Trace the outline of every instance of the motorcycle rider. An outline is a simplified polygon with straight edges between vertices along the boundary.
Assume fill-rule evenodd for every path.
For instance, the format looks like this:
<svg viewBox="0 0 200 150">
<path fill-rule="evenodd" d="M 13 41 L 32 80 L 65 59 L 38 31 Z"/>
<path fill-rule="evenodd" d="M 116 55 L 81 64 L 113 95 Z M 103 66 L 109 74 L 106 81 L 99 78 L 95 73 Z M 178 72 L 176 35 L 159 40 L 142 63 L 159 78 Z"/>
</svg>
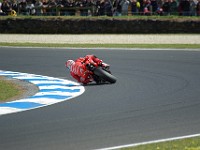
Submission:
<svg viewBox="0 0 200 150">
<path fill-rule="evenodd" d="M 95 64 L 99 66 L 106 65 L 103 61 L 94 55 L 86 55 L 85 57 L 81 57 L 75 60 L 76 61 L 72 60 L 68 60 L 65 64 L 65 65 L 70 71 L 71 76 L 79 82 L 85 84 L 86 84 L 93 81 L 93 79 L 90 75 L 89 71 L 88 71 L 86 66 L 88 62 Z"/>
</svg>

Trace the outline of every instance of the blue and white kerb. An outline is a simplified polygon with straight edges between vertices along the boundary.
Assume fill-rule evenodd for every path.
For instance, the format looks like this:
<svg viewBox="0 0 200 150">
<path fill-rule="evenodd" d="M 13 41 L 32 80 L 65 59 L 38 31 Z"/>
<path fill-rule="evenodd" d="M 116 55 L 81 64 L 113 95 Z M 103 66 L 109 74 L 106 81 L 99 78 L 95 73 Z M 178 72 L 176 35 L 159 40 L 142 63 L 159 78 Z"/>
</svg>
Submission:
<svg viewBox="0 0 200 150">
<path fill-rule="evenodd" d="M 37 86 L 39 90 L 39 92 L 32 96 L 27 98 L 13 101 L 4 103 L 0 103 L 0 115 L 11 113 L 13 113 L 37 108 L 42 107 L 56 103 L 71 99 L 80 95 L 85 91 L 84 87 L 79 84 L 69 80 L 61 79 L 52 77 L 37 75 L 25 73 L 6 71 L 4 71 L 0 70 L 0 76 L 3 76 L 12 78 L 17 79 L 24 80 L 33 84 Z"/>
</svg>

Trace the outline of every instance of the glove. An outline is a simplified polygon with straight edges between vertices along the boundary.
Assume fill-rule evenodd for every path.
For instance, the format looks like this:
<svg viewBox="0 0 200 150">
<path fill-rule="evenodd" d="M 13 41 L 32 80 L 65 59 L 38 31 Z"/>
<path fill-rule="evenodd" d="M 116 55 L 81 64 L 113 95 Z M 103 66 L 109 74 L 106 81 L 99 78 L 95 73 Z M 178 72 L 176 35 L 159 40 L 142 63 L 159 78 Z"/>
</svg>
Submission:
<svg viewBox="0 0 200 150">
<path fill-rule="evenodd" d="M 98 63 L 98 66 L 102 66 L 103 61 L 101 59 Z"/>
</svg>

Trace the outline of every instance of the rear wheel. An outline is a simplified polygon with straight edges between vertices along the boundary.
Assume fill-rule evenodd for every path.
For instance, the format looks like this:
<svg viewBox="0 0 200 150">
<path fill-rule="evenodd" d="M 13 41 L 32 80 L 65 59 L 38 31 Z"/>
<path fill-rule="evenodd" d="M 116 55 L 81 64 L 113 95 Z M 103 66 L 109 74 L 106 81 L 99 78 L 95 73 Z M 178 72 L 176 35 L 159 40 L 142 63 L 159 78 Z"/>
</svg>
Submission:
<svg viewBox="0 0 200 150">
<path fill-rule="evenodd" d="M 104 80 L 110 82 L 111 83 L 115 83 L 117 79 L 116 78 L 116 77 L 106 71 L 101 68 L 97 68 L 93 71 L 94 73 L 94 74 L 98 76 Z"/>
</svg>

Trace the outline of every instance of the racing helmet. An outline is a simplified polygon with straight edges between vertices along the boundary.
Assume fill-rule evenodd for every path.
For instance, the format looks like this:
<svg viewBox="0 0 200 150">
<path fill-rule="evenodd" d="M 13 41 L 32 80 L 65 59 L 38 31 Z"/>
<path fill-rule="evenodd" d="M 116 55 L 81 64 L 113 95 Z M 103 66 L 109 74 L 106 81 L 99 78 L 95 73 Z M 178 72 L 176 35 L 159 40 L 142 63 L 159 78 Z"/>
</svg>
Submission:
<svg viewBox="0 0 200 150">
<path fill-rule="evenodd" d="M 75 63 L 73 60 L 69 60 L 66 62 L 66 66 L 70 71 L 71 66 Z"/>
</svg>

